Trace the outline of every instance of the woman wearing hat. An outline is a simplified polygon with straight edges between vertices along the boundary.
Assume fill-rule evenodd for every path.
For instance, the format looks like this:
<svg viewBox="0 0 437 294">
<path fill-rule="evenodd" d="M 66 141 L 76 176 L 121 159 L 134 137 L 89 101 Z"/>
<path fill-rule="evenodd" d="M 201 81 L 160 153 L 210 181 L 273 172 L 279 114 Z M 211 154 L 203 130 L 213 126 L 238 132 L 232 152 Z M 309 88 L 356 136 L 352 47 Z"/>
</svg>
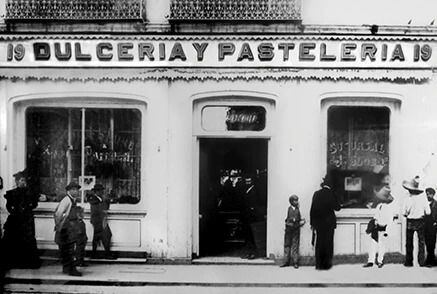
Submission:
<svg viewBox="0 0 437 294">
<path fill-rule="evenodd" d="M 425 266 L 424 241 L 424 219 L 425 215 L 429 215 L 431 212 L 427 199 L 423 193 L 423 190 L 419 188 L 419 178 L 417 175 L 414 179 L 407 181 L 403 181 L 402 185 L 409 193 L 409 197 L 405 200 L 402 211 L 404 216 L 407 218 L 406 239 L 406 257 L 404 265 L 408 267 L 413 266 L 413 240 L 414 232 L 417 232 L 418 238 L 418 262 L 420 266 Z"/>
<path fill-rule="evenodd" d="M 7 201 L 6 207 L 9 213 L 7 220 L 4 226 L 4 235 L 2 241 L 3 248 L 2 249 L 3 257 L 1 263 L 8 268 L 39 268 L 41 264 L 38 252 L 35 236 L 35 229 L 33 209 L 37 207 L 38 203 L 38 195 L 33 195 L 27 185 L 26 173 L 24 171 L 14 174 L 15 181 L 17 188 L 7 191 L 5 197 Z"/>
</svg>

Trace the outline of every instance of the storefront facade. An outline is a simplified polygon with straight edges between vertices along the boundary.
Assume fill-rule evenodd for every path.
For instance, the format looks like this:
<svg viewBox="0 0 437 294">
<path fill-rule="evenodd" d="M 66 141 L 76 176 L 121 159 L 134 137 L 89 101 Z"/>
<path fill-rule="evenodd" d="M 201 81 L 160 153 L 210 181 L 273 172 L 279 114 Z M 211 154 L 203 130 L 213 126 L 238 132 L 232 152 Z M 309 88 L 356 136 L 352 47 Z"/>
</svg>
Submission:
<svg viewBox="0 0 437 294">
<path fill-rule="evenodd" d="M 299 196 L 303 218 L 308 220 L 312 196 L 326 173 L 332 173 L 336 182 L 336 191 L 344 208 L 337 213 L 338 225 L 335 236 L 335 254 L 356 256 L 367 253 L 369 236 L 364 231 L 374 211 L 367 207 L 372 198 L 372 178 L 374 174 L 390 176 L 393 197 L 400 204 L 406 195 L 401 186 L 401 181 L 420 173 L 433 186 L 434 151 L 437 145 L 434 135 L 437 125 L 435 117 L 437 84 L 433 71 L 437 43 L 434 36 L 409 35 L 396 30 L 382 36 L 370 32 L 365 35 L 360 32 L 316 34 L 314 27 L 286 36 L 280 33 L 266 32 L 255 36 L 223 33 L 191 35 L 166 32 L 115 34 L 23 34 L 6 28 L 0 42 L 0 171 L 5 184 L 1 194 L 14 187 L 12 174 L 25 168 L 32 171 L 34 184 L 43 196 L 35 213 L 38 245 L 42 249 L 55 249 L 52 214 L 67 183 L 74 180 L 89 188 L 96 183 L 102 183 L 111 198 L 110 223 L 113 233 L 113 250 L 156 258 L 190 260 L 194 257 L 231 255 L 220 242 L 232 244 L 245 241 L 238 236 L 234 203 L 220 196 L 225 180 L 232 176 L 255 180 L 259 195 L 259 220 L 260 244 L 264 256 L 274 259 L 282 256 L 284 221 L 291 193 Z M 405 220 L 399 218 L 393 228 L 388 251 L 404 253 Z M 312 257 L 311 231 L 308 223 L 301 230 L 301 254 Z M 216 240 L 217 219 L 224 219 L 225 240 Z M 7 216 L 3 197 L 1 202 L 2 225 Z M 88 239 L 92 239 L 92 225 L 86 220 Z M 89 221 L 89 207 L 84 199 L 85 219 Z"/>
</svg>

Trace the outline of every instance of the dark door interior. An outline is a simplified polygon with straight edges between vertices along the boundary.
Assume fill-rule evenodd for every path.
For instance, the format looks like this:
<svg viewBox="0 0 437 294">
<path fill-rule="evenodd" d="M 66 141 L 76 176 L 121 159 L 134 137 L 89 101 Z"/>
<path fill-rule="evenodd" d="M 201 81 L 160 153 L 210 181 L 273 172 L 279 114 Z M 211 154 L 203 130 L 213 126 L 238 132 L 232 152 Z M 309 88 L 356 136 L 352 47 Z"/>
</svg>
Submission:
<svg viewBox="0 0 437 294">
<path fill-rule="evenodd" d="M 256 250 L 257 256 L 262 257 L 266 255 L 267 182 L 267 139 L 200 139 L 200 152 L 199 207 L 200 216 L 199 225 L 199 256 L 237 256 L 244 257 L 249 250 Z"/>
</svg>

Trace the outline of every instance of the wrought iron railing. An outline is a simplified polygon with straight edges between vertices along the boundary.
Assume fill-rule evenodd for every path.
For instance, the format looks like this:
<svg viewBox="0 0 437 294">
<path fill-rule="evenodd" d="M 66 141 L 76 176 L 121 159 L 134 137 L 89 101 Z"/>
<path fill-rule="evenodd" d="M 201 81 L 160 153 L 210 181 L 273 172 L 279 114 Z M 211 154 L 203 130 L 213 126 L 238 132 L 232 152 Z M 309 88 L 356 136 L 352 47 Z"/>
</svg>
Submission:
<svg viewBox="0 0 437 294">
<path fill-rule="evenodd" d="M 4 0 L 6 3 L 6 19 L 9 20 L 96 20 L 133 20 L 142 18 L 142 0 Z"/>
<path fill-rule="evenodd" d="M 301 0 L 171 0 L 170 15 L 169 19 L 175 21 L 184 21 L 195 20 L 195 21 L 246 20 L 251 21 L 256 20 L 291 21 L 301 20 Z"/>
</svg>

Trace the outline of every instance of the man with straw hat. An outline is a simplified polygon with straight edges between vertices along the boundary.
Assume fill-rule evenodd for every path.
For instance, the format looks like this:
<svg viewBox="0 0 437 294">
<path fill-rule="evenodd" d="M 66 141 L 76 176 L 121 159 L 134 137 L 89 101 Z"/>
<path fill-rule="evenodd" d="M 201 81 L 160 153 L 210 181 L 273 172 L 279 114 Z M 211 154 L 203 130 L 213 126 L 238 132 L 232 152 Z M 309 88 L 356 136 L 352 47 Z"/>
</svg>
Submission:
<svg viewBox="0 0 437 294">
<path fill-rule="evenodd" d="M 403 181 L 402 185 L 409 193 L 409 197 L 405 200 L 402 211 L 403 215 L 407 218 L 406 239 L 406 257 L 404 266 L 409 267 L 413 266 L 413 240 L 414 232 L 417 232 L 418 238 L 418 262 L 420 266 L 425 266 L 424 241 L 424 219 L 425 215 L 429 215 L 431 212 L 427 199 L 423 193 L 423 189 L 419 187 L 420 178 L 417 176 L 410 180 Z"/>
</svg>

